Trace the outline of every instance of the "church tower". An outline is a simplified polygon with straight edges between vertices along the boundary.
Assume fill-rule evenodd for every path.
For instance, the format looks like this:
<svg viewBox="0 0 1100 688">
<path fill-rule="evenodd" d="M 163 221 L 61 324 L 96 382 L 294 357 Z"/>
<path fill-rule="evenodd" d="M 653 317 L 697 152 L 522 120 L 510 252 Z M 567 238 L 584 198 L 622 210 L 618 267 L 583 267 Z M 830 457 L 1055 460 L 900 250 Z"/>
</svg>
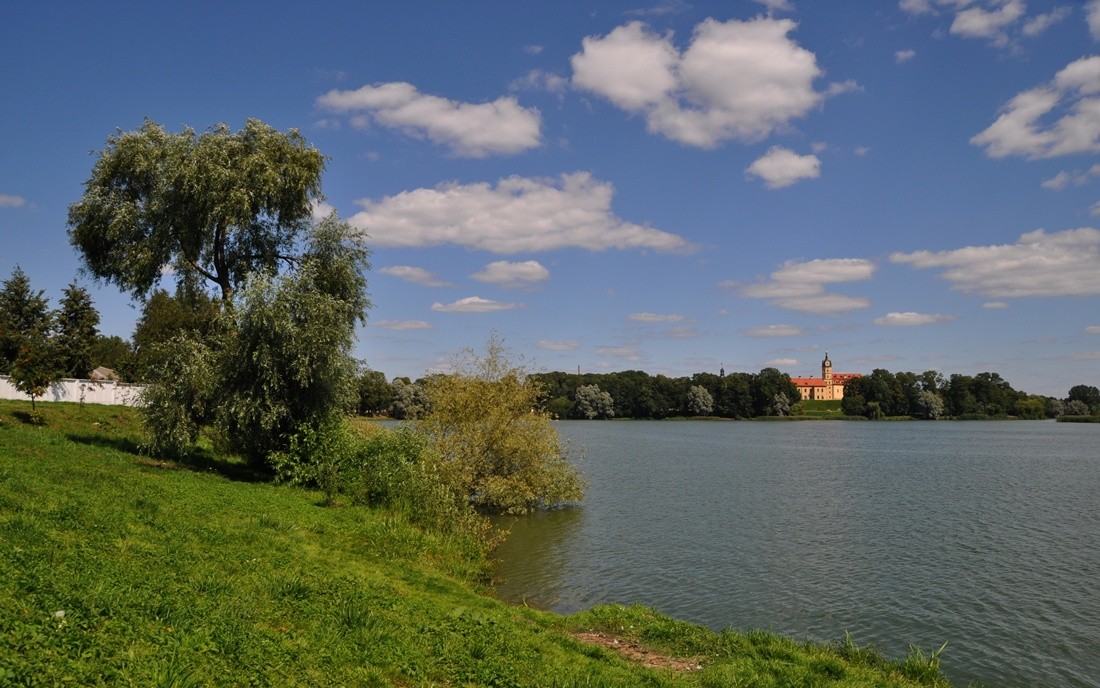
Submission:
<svg viewBox="0 0 1100 688">
<path fill-rule="evenodd" d="M 824 359 L 822 363 L 822 377 L 827 386 L 832 384 L 832 363 L 829 358 L 827 350 L 826 350 Z"/>
</svg>

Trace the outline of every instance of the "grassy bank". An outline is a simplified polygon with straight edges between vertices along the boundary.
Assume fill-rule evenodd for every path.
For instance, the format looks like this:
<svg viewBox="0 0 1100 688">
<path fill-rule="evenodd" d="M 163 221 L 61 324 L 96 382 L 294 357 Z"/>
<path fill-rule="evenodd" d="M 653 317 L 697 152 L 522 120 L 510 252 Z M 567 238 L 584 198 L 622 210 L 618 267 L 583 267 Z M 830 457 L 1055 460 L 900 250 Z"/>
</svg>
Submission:
<svg viewBox="0 0 1100 688">
<path fill-rule="evenodd" d="M 208 454 L 186 465 L 155 461 L 138 453 L 138 421 L 130 409 L 42 403 L 36 418 L 22 402 L 0 403 L 0 685 L 63 685 L 200 686 L 204 685 L 521 686 L 874 686 L 947 685 L 938 675 L 935 658 L 915 653 L 906 661 L 892 664 L 847 642 L 830 647 L 800 643 L 765 633 L 713 632 L 636 607 L 604 606 L 569 618 L 492 600 L 481 583 L 485 565 L 446 537 L 414 528 L 398 515 L 362 507 L 324 507 L 321 493 L 270 483 L 235 460 Z"/>
</svg>

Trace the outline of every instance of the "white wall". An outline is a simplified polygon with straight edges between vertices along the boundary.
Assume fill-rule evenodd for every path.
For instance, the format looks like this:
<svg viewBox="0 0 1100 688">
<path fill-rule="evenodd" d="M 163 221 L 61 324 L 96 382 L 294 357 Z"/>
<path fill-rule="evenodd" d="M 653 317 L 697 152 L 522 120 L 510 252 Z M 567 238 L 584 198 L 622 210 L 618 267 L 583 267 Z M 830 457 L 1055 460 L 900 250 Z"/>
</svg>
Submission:
<svg viewBox="0 0 1100 688">
<path fill-rule="evenodd" d="M 60 401 L 132 406 L 138 405 L 144 386 L 110 381 L 96 382 L 89 380 L 83 380 L 64 378 L 52 384 L 46 394 L 36 401 Z M 29 396 L 17 390 L 8 376 L 0 376 L 0 399 L 30 400 Z"/>
</svg>

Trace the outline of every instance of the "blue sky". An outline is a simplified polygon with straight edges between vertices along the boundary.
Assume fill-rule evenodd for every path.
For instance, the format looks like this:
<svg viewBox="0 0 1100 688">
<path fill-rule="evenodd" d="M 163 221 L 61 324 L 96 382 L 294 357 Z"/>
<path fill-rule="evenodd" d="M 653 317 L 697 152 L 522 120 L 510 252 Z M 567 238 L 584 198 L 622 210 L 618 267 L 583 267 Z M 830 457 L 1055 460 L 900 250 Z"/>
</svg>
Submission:
<svg viewBox="0 0 1100 688">
<path fill-rule="evenodd" d="M 66 216 L 108 135 L 151 119 L 174 131 L 258 118 L 279 129 L 297 128 L 330 159 L 324 179 L 326 203 L 369 236 L 373 308 L 355 354 L 391 377 L 445 369 L 456 350 L 481 346 L 492 329 L 537 369 L 603 371 L 638 369 L 675 376 L 775 366 L 794 375 L 815 375 L 826 348 L 839 371 L 998 372 L 1018 389 L 1063 397 L 1073 384 L 1100 382 L 1100 2 L 1019 0 L 745 0 L 722 2 L 580 2 L 230 3 L 15 3 L 5 8 L 0 30 L 4 98 L 0 113 L 0 278 L 19 264 L 55 304 L 80 264 L 67 239 Z M 128 337 L 140 310 L 118 291 L 83 278 L 103 316 L 102 331 Z"/>
</svg>

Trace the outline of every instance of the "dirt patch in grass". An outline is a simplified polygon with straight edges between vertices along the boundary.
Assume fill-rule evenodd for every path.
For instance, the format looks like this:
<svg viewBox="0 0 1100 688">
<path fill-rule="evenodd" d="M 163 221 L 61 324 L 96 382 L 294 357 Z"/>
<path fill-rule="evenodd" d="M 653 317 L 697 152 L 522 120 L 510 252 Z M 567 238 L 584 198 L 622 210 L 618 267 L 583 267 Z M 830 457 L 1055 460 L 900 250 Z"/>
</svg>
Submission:
<svg viewBox="0 0 1100 688">
<path fill-rule="evenodd" d="M 654 669 L 666 669 L 686 672 L 699 670 L 703 666 L 696 660 L 673 657 L 642 648 L 637 642 L 597 632 L 577 632 L 572 634 L 574 638 L 581 642 L 607 648 L 615 651 L 628 660 L 638 663 L 647 668 Z"/>
</svg>

